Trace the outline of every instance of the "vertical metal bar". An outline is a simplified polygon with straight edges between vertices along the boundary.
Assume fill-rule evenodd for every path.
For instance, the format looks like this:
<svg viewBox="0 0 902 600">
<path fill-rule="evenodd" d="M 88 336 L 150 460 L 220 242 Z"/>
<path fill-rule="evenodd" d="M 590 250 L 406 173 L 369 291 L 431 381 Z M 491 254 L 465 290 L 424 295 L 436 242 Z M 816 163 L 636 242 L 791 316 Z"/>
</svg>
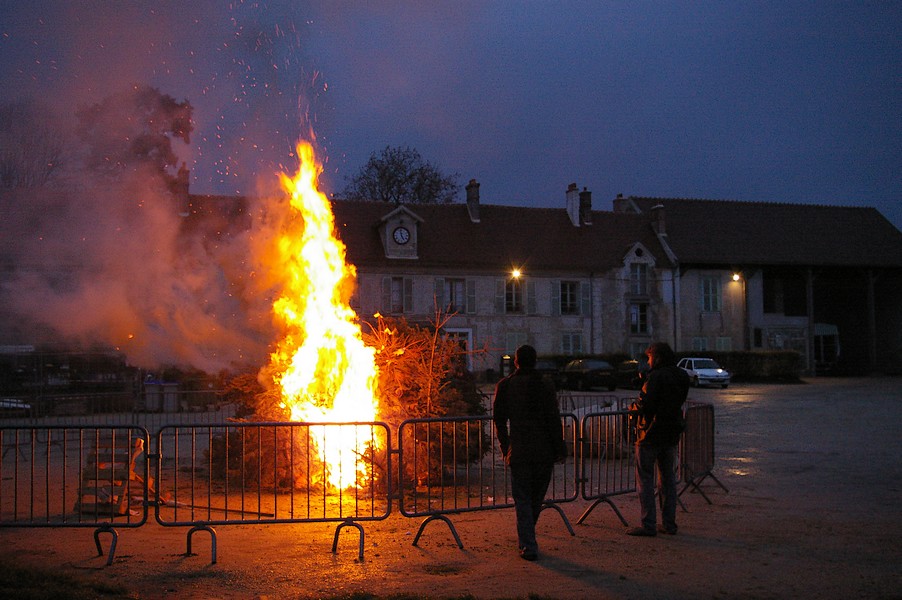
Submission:
<svg viewBox="0 0 902 600">
<path fill-rule="evenodd" d="M 262 464 L 262 438 L 263 432 L 261 426 L 256 426 L 257 452 L 257 504 L 256 504 L 258 513 L 259 513 L 261 504 L 263 465 Z"/>
<path fill-rule="evenodd" d="M 242 514 L 244 514 L 246 507 L 245 495 L 246 485 L 246 477 L 245 473 L 247 468 L 246 455 L 247 444 L 246 435 L 247 428 L 243 427 L 238 429 L 241 433 L 240 470 L 240 493 L 241 501 L 240 503 Z"/>
<path fill-rule="evenodd" d="M 51 458 L 51 451 L 52 449 L 49 434 L 47 444 L 45 451 L 44 478 L 44 497 L 45 513 L 44 517 L 46 522 L 50 522 L 50 480 Z M 32 503 L 34 503 L 34 498 L 32 498 Z"/>
<path fill-rule="evenodd" d="M 294 520 L 295 516 L 295 493 L 296 483 L 295 479 L 296 475 L 295 454 L 295 440 L 297 427 L 293 422 L 289 426 L 290 437 L 289 435 L 289 481 L 290 485 L 289 496 L 290 505 L 289 514 L 289 518 Z"/>
<path fill-rule="evenodd" d="M 205 428 L 207 435 L 206 445 L 207 451 L 207 487 L 207 500 L 208 506 L 212 505 L 213 485 L 213 435 L 213 430 L 210 426 Z"/>
<path fill-rule="evenodd" d="M 230 433 L 230 429 L 227 425 L 223 431 L 223 440 L 224 448 L 223 452 L 224 456 L 223 460 L 224 470 L 224 491 L 225 497 L 224 501 L 226 518 L 228 518 L 229 511 L 230 491 L 230 484 L 229 467 L 231 459 L 230 452 L 230 444 L 231 438 Z"/>
<path fill-rule="evenodd" d="M 279 430 L 277 426 L 273 426 L 273 514 L 278 516 L 278 487 L 279 483 L 278 472 L 278 457 L 279 453 L 278 436 Z M 262 511 L 262 506 L 258 506 L 258 520 L 259 518 L 259 512 Z"/>
</svg>

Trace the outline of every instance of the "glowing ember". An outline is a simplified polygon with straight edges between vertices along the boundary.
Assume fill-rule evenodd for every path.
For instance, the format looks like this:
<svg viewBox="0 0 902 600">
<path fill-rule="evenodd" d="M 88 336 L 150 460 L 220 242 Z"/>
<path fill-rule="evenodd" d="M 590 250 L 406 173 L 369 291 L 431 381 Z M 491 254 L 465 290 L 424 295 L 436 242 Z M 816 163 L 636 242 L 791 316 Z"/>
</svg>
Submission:
<svg viewBox="0 0 902 600">
<path fill-rule="evenodd" d="M 275 382 L 280 389 L 282 402 L 292 421 L 317 422 L 367 422 L 375 420 L 377 412 L 375 350 L 364 345 L 354 311 L 347 304 L 346 293 L 357 274 L 354 267 L 345 263 L 345 246 L 333 236 L 334 220 L 328 199 L 316 188 L 322 168 L 315 161 L 314 150 L 310 144 L 301 141 L 297 149 L 300 162 L 298 173 L 293 179 L 280 174 L 281 184 L 289 194 L 292 213 L 287 232 L 278 240 L 278 264 L 284 275 L 283 292 L 274 303 L 274 311 L 285 327 L 286 335 L 270 358 Z M 332 428 L 311 428 L 311 435 L 329 430 L 330 439 L 316 439 L 320 456 L 326 463 L 329 482 L 338 487 L 354 485 L 358 473 L 348 473 L 348 458 L 362 452 L 353 428 L 336 427 Z"/>
</svg>

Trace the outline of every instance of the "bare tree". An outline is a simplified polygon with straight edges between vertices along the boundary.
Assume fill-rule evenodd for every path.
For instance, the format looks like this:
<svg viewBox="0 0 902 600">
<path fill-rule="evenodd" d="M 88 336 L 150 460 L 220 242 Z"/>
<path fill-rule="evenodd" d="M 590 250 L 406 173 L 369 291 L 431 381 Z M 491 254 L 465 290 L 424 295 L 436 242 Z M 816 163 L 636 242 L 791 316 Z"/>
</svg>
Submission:
<svg viewBox="0 0 902 600">
<path fill-rule="evenodd" d="M 351 177 L 343 193 L 344 198 L 350 200 L 369 200 L 389 202 L 396 204 L 438 203 L 443 204 L 454 202 L 458 191 L 457 174 L 445 175 L 433 164 L 424 160 L 415 149 L 387 146 L 380 154 L 373 153 L 357 175 Z"/>
<path fill-rule="evenodd" d="M 0 188 L 11 189 L 21 188 L 28 189 L 44 186 L 62 171 L 67 144 L 64 129 L 48 109 L 32 101 L 19 101 L 0 105 Z"/>
</svg>

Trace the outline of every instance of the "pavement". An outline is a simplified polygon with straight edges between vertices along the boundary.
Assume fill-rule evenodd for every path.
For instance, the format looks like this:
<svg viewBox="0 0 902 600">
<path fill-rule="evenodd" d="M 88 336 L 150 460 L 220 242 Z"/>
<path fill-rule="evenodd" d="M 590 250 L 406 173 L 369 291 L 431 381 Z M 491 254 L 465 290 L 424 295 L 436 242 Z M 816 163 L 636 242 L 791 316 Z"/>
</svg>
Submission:
<svg viewBox="0 0 902 600">
<path fill-rule="evenodd" d="M 211 565 L 211 537 L 202 531 L 193 536 L 193 556 L 185 556 L 187 531 L 151 523 L 137 529 L 121 531 L 113 565 L 96 554 L 90 529 L 0 529 L 0 561 L 50 568 L 79 578 L 125 586 L 129 598 L 320 598 L 347 597 L 493 598 L 596 599 L 651 598 L 902 598 L 902 480 L 902 436 L 898 433 L 902 408 L 902 378 L 820 378 L 787 385 L 735 384 L 726 389 L 692 389 L 690 397 L 715 406 L 715 475 L 728 491 L 708 480 L 703 488 L 711 503 L 689 491 L 682 497 L 686 509 L 678 512 L 678 535 L 630 538 L 612 510 L 604 504 L 595 508 L 581 525 L 575 522 L 590 504 L 582 500 L 561 506 L 576 532 L 571 536 L 557 512 L 545 510 L 537 528 L 541 554 L 535 563 L 518 558 L 512 509 L 451 515 L 464 547 L 459 549 L 447 526 L 438 520 L 427 525 L 417 547 L 411 544 L 421 522 L 393 512 L 387 520 L 363 524 L 364 561 L 358 560 L 359 533 L 351 527 L 341 530 L 335 554 L 331 551 L 336 528 L 334 523 L 226 526 L 217 530 L 218 562 Z M 634 494 L 616 498 L 617 505 L 631 525 L 638 521 L 638 502 Z"/>
</svg>

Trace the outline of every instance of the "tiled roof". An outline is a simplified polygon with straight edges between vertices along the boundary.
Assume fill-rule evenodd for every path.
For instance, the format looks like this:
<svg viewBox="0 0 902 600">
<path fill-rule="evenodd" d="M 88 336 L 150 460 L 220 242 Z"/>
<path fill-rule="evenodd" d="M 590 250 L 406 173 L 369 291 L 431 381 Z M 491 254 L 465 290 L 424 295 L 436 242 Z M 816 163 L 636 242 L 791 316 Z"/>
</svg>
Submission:
<svg viewBox="0 0 902 600">
<path fill-rule="evenodd" d="M 711 200 L 632 197 L 633 202 L 648 216 L 655 205 L 663 205 L 667 240 L 681 264 L 744 265 L 742 264 L 871 267 L 902 267 L 902 233 L 874 208 Z"/>
<path fill-rule="evenodd" d="M 378 233 L 378 225 L 396 206 L 380 202 L 332 201 L 336 230 L 348 249 L 348 260 L 355 265 L 374 268 L 403 267 L 405 263 L 421 268 L 494 272 L 514 266 L 539 272 L 601 273 L 621 266 L 625 253 L 638 241 L 653 253 L 660 266 L 668 265 L 665 253 L 652 229 L 652 207 L 663 205 L 667 242 L 681 264 L 705 264 L 727 268 L 745 265 L 883 267 L 902 268 L 902 233 L 874 208 L 693 199 L 629 197 L 642 213 L 591 211 L 592 224 L 574 228 L 564 208 L 534 208 L 481 204 L 479 223 L 471 222 L 465 203 L 406 206 L 419 217 L 418 261 L 386 258 Z M 247 226 L 244 197 L 190 196 L 200 213 L 213 214 L 232 222 L 238 217 L 240 228 Z"/>
<path fill-rule="evenodd" d="M 347 246 L 349 263 L 366 267 L 404 267 L 405 263 L 420 268 L 479 271 L 497 271 L 517 267 L 534 272 L 599 274 L 622 265 L 625 254 L 638 241 L 654 254 L 659 264 L 669 266 L 665 254 L 651 228 L 648 216 L 598 211 L 592 212 L 592 225 L 573 226 L 565 209 L 514 207 L 482 204 L 479 208 L 479 222 L 471 222 L 466 204 L 408 205 L 409 209 L 423 219 L 418 225 L 418 258 L 413 265 L 407 260 L 386 258 L 377 231 L 381 218 L 396 208 L 390 204 L 375 202 L 333 201 L 337 234 Z"/>
</svg>

